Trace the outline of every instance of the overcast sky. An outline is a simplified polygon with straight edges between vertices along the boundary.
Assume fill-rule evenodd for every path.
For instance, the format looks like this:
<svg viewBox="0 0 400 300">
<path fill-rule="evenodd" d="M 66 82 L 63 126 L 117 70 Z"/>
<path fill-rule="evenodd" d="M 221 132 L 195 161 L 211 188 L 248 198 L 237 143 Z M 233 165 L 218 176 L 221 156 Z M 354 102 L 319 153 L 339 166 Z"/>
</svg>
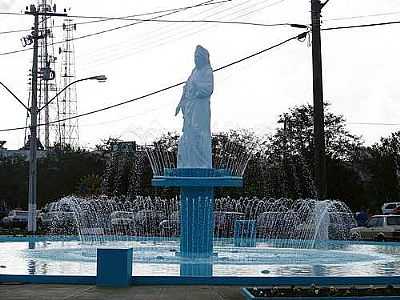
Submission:
<svg viewBox="0 0 400 300">
<path fill-rule="evenodd" d="M 209 50 L 213 67 L 218 67 L 284 40 L 301 31 L 290 27 L 257 27 L 234 25 L 146 23 L 97 36 L 75 41 L 77 78 L 101 74 L 105 74 L 109 79 L 106 83 L 84 82 L 77 85 L 79 112 L 82 113 L 139 96 L 186 79 L 193 68 L 193 53 L 196 45 L 201 44 Z M 400 25 L 324 32 L 322 36 L 323 52 L 324 87 L 325 100 L 330 102 L 332 111 L 345 115 L 347 122 L 400 123 L 400 91 L 398 62 Z M 252 128 L 260 132 L 267 132 L 275 129 L 278 115 L 295 105 L 312 103 L 312 78 L 311 51 L 306 42 L 293 41 L 279 48 L 215 74 L 215 91 L 212 97 L 212 129 L 219 130 L 234 128 Z M 175 108 L 180 98 L 181 86 L 162 94 L 118 108 L 79 119 L 81 146 L 90 147 L 110 136 L 145 142 L 167 130 L 180 130 L 182 119 L 174 117 Z M 194 20 L 198 19 L 251 21 L 265 23 L 309 23 L 310 0 L 233 0 L 227 3 L 193 9 L 167 17 L 169 19 Z M 324 27 L 377 22 L 400 19 L 400 0 L 331 0 L 323 12 Z M 122 16 L 195 4 L 203 1 L 161 0 L 132 1 L 120 0 L 107 1 L 97 0 L 66 0 L 57 2 L 58 9 L 71 8 L 72 15 L 101 16 Z M 28 70 L 31 66 L 32 51 L 0 57 L 0 80 L 24 100 L 28 97 Z M 5 90 L 0 90 L 0 128 L 18 127 L 25 124 L 26 112 Z M 349 128 L 356 134 L 362 135 L 368 145 L 400 128 L 395 126 L 372 126 L 349 124 Z M 0 16 L 0 31 L 30 28 L 33 20 L 30 16 Z M 79 36 L 124 24 L 128 21 L 109 21 L 87 25 L 79 25 L 74 35 Z M 22 48 L 20 41 L 22 33 L 0 35 L 0 53 Z M 0 140 L 7 140 L 9 149 L 21 147 L 24 136 L 23 131 L 0 133 Z M 23 10 L 31 2 L 19 0 L 0 0 L 0 10 L 16 12 Z M 341 20 L 328 20 L 337 18 L 390 13 L 390 15 Z M 55 41 L 62 40 L 62 32 L 55 30 Z M 61 24 L 61 18 L 55 24 Z"/>
</svg>

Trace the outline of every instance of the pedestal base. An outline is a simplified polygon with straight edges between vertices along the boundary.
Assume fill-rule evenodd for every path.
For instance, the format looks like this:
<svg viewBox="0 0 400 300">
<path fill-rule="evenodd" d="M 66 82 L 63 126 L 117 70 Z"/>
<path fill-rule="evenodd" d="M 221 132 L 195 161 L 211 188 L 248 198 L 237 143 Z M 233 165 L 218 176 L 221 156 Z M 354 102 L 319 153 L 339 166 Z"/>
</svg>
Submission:
<svg viewBox="0 0 400 300">
<path fill-rule="evenodd" d="M 213 256 L 213 245 L 214 223 L 213 209 L 214 203 L 214 187 L 243 187 L 243 181 L 241 177 L 231 176 L 230 170 L 204 169 L 199 168 L 197 169 L 166 169 L 163 176 L 156 176 L 152 181 L 153 186 L 164 187 L 181 187 L 181 200 L 180 219 L 181 223 L 180 230 L 180 256 L 189 258 L 194 257 L 206 258 Z"/>
<path fill-rule="evenodd" d="M 214 222 L 213 217 L 213 207 L 214 201 L 212 188 L 181 188 L 181 210 L 180 214 L 181 222 L 180 252 L 182 257 L 211 257 L 213 254 L 213 227 Z"/>
</svg>

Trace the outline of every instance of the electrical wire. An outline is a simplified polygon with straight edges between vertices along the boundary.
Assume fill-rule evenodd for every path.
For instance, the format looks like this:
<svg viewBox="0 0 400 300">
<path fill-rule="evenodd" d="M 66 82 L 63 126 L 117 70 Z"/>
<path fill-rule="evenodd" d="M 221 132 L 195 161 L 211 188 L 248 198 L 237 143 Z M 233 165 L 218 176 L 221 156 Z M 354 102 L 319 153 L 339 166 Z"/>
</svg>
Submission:
<svg viewBox="0 0 400 300">
<path fill-rule="evenodd" d="M 388 16 L 392 15 L 396 15 L 400 14 L 400 11 L 394 11 L 396 12 L 391 12 L 374 14 L 364 15 L 353 16 L 343 17 L 329 18 L 322 20 L 325 21 L 338 21 L 345 20 L 360 19 L 372 17 Z"/>
<path fill-rule="evenodd" d="M 135 38 L 135 42 L 133 46 L 128 37 L 125 42 L 119 43 L 112 47 L 104 48 L 100 51 L 96 51 L 95 55 L 96 59 L 93 60 L 93 53 L 90 54 L 91 60 L 85 60 L 85 67 L 92 65 L 100 66 L 98 65 L 108 64 L 117 60 L 124 59 L 141 52 L 147 50 L 164 45 L 173 40 L 175 42 L 181 39 L 211 28 L 216 24 L 204 24 L 204 26 L 197 26 L 189 29 L 189 31 L 185 30 L 179 32 L 175 31 L 170 35 L 160 37 L 160 34 L 154 35 L 152 37 L 152 33 L 147 33 L 143 42 L 139 41 Z M 265 4 L 265 0 L 246 7 L 238 7 L 245 5 L 251 1 L 245 1 L 227 9 L 203 16 L 206 18 L 218 16 L 219 19 L 223 18 L 223 21 L 233 21 L 244 16 L 258 12 L 264 9 L 278 4 L 282 2 L 282 0 L 276 1 L 272 3 Z M 228 10 L 232 10 L 234 8 L 238 8 L 239 10 L 229 14 L 225 14 Z M 285 23 L 285 24 L 293 26 L 301 26 L 304 30 L 304 25 Z M 256 10 L 252 9 L 260 4 L 264 4 L 264 6 L 256 8 Z M 98 54 L 107 50 L 107 55 Z M 146 42 L 150 36 L 153 41 Z M 226 19 L 226 17 L 234 15 L 234 17 Z M 159 33 L 160 29 L 155 32 Z M 240 12 L 240 16 L 236 14 Z M 165 34 L 169 34 L 168 30 Z M 112 53 L 111 57 L 108 53 Z M 251 12 L 248 12 L 250 8 Z M 194 31 L 191 29 L 197 29 Z"/>
<path fill-rule="evenodd" d="M 246 25 L 250 25 L 266 27 L 281 26 L 286 25 L 290 25 L 290 23 L 280 23 L 270 24 L 251 22 L 238 21 L 234 22 L 232 21 L 210 20 L 181 20 L 161 19 L 157 19 L 127 18 L 117 18 L 119 17 L 113 18 L 114 17 L 106 18 L 104 16 L 104 20 L 113 20 L 136 21 L 146 22 L 167 23 L 210 23 L 225 24 Z M 275 5 L 282 2 L 287 0 L 280 0 L 273 4 Z M 249 13 L 249 14 L 253 12 L 253 11 Z M 73 16 L 71 17 L 75 17 L 77 16 Z"/>
<path fill-rule="evenodd" d="M 171 23 L 208 23 L 231 24 L 253 26 L 267 27 L 286 26 L 306 26 L 299 24 L 285 23 L 267 24 L 251 22 L 229 21 L 207 20 L 158 20 L 159 18 L 180 12 L 181 10 L 175 11 L 149 19 L 130 19 L 133 20 L 139 20 L 134 23 L 127 24 L 96 32 L 80 36 L 67 40 L 69 41 L 73 41 L 95 36 L 110 32 L 121 29 L 140 24 L 147 22 L 157 21 Z M 1 56 L 19 53 L 28 51 L 34 49 L 31 47 L 27 48 L 0 53 L 0 57 Z M 65 41 L 57 41 L 48 45 L 55 45 L 65 43 Z M 271 5 L 273 6 L 287 0 L 280 0 Z M 204 5 L 203 3 L 196 5 L 185 9 L 192 8 Z M 110 18 L 111 21 L 116 18 Z M 213 0 L 205 2 L 211 2 Z"/>
<path fill-rule="evenodd" d="M 340 26 L 334 27 L 322 28 L 321 31 L 341 30 L 344 29 L 362 28 L 389 25 L 400 24 L 400 21 L 389 21 L 387 22 L 374 23 L 366 24 L 351 25 L 345 26 Z"/>
<path fill-rule="evenodd" d="M 347 122 L 348 125 L 359 125 L 376 126 L 400 126 L 400 123 L 382 123 L 366 122 Z"/>
<path fill-rule="evenodd" d="M 185 29 L 191 26 L 188 24 L 183 26 L 176 24 L 167 24 L 166 26 L 158 27 L 157 29 L 150 32 L 146 32 L 143 36 L 145 37 L 139 41 L 137 37 L 131 37 L 127 36 L 124 41 L 119 43 L 115 43 L 110 47 L 103 48 L 99 50 L 101 51 L 96 50 L 95 54 L 99 59 L 105 57 L 110 58 L 109 53 L 113 53 L 113 61 L 117 57 L 122 57 L 118 54 L 124 54 L 128 53 L 132 56 L 132 50 L 147 48 L 148 44 L 155 44 L 152 42 L 160 43 L 161 40 L 167 39 L 171 37 L 175 37 L 183 32 L 178 30 L 184 27 Z M 193 18 L 206 18 L 215 17 L 237 8 L 241 7 L 247 3 L 252 1 L 245 1 L 226 8 L 223 4 L 216 7 L 214 6 L 201 12 L 189 17 Z M 132 46 L 131 40 L 135 40 L 133 48 Z M 107 55 L 98 55 L 102 53 L 107 53 Z M 94 60 L 90 59 L 91 64 Z M 90 54 L 91 58 L 93 57 L 91 52 Z M 201 25 L 197 27 L 205 27 Z M 153 39 L 153 42 L 148 41 Z M 222 10 L 219 9 L 223 6 Z M 166 38 L 165 35 L 169 35 Z M 172 35 L 169 33 L 173 32 Z"/>
<path fill-rule="evenodd" d="M 143 22 L 139 21 L 137 22 L 136 22 L 112 28 L 89 34 L 77 37 L 69 40 L 69 41 L 82 39 L 85 38 L 95 36 L 109 32 L 132 26 L 143 23 Z M 186 7 L 186 8 L 181 10 L 169 12 L 155 17 L 152 19 L 155 19 L 170 15 L 186 10 L 197 7 L 199 7 L 207 3 L 212 3 L 215 1 L 213 0 L 208 0 L 195 5 L 194 5 Z M 28 48 L 20 49 L 21 50 L 16 50 L 0 53 L 0 56 L 8 55 L 33 50 L 33 46 Z M 65 41 L 60 41 L 49 44 L 50 45 L 54 45 L 62 43 L 65 43 Z"/>
<path fill-rule="evenodd" d="M 27 15 L 23 13 L 11 12 L 0 12 L 0 15 L 14 15 L 23 16 L 27 16 Z"/>
<path fill-rule="evenodd" d="M 2 35 L 14 33 L 18 33 L 32 31 L 32 28 L 28 29 L 24 29 L 14 30 L 4 31 L 0 32 L 0 35 Z"/>
<path fill-rule="evenodd" d="M 38 127 L 55 124 L 66 121 L 83 117 L 105 111 L 118 107 L 150 97 L 163 92 L 170 90 L 179 86 L 183 85 L 186 81 L 182 81 L 169 86 L 146 94 L 135 98 L 131 99 L 115 104 L 91 111 L 74 116 L 53 121 L 45 123 L 41 123 L 36 126 Z M 213 72 L 217 72 L 225 69 L 262 54 L 271 50 L 279 47 L 293 40 L 297 39 L 299 40 L 305 36 L 309 32 L 304 32 L 299 35 L 296 35 L 274 45 L 259 51 L 220 67 L 213 70 Z M 24 127 L 20 127 L 5 129 L 0 129 L 0 132 L 5 132 L 21 130 L 24 130 L 30 127 L 22 126 Z"/>
<path fill-rule="evenodd" d="M 220 1 L 207 3 L 205 3 L 199 6 L 194 7 L 192 6 L 187 6 L 178 8 L 162 10 L 150 12 L 131 15 L 124 17 L 117 18 L 107 17 L 85 17 L 88 18 L 100 18 L 100 20 L 88 21 L 78 22 L 74 22 L 75 25 L 84 25 L 97 23 L 102 22 L 111 21 L 116 19 L 125 20 L 129 20 L 129 18 L 141 17 L 142 16 L 151 15 L 168 12 L 177 11 L 181 11 L 186 9 L 199 7 L 204 6 L 214 5 L 233 1 L 235 0 L 224 0 Z M 23 29 L 6 31 L 0 32 L 0 35 L 13 33 L 28 32 L 32 30 L 32 28 L 28 28 L 30 29 Z M 55 25 L 57 26 L 53 26 L 53 28 L 61 28 L 64 26 L 62 25 Z M 74 16 L 67 16 L 67 18 L 71 18 Z"/>
<path fill-rule="evenodd" d="M 165 40 L 165 34 L 176 37 L 179 30 L 183 27 L 188 28 L 190 25 L 167 24 L 166 26 L 158 27 L 154 30 L 143 34 L 141 39 L 132 35 L 138 33 L 135 31 L 129 31 L 130 34 L 124 37 L 124 41 L 112 44 L 111 46 L 104 46 L 100 49 L 96 49 L 95 53 L 89 49 L 90 53 L 87 54 L 91 59 L 83 59 L 85 68 L 89 65 L 94 65 L 98 66 L 107 63 L 103 60 L 114 61 L 119 59 L 122 57 L 128 57 L 133 55 L 132 51 L 138 52 L 137 49 L 149 49 L 149 45 L 156 43 L 160 43 L 161 40 Z M 192 18 L 209 17 L 217 15 L 222 12 L 230 10 L 235 7 L 243 5 L 243 3 L 240 3 L 226 9 L 224 4 L 217 5 L 201 11 L 200 13 L 196 12 L 190 16 Z M 221 12 L 220 9 L 223 6 L 224 8 Z M 130 42 L 134 39 L 135 43 Z M 217 9 L 218 13 L 214 13 Z M 84 57 L 86 55 L 78 55 Z M 188 12 L 190 13 L 194 11 L 193 10 Z M 201 25 L 197 27 L 203 27 Z M 169 33 L 173 32 L 172 35 Z M 109 54 L 112 53 L 112 56 Z"/>
</svg>

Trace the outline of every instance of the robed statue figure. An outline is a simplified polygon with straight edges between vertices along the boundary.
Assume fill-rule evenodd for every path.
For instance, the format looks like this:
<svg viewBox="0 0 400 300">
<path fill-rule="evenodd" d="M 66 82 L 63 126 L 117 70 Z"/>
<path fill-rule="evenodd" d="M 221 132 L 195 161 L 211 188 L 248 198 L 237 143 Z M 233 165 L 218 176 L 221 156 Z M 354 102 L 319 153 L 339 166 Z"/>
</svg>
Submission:
<svg viewBox="0 0 400 300">
<path fill-rule="evenodd" d="M 212 168 L 211 132 L 210 125 L 211 115 L 210 102 L 210 98 L 213 92 L 214 81 L 212 68 L 210 64 L 209 56 L 209 52 L 201 46 L 197 46 L 195 52 L 195 67 L 185 84 L 183 89 L 183 93 L 180 101 L 176 109 L 176 115 L 182 111 L 184 121 L 183 124 L 182 135 L 180 139 L 178 149 L 177 168 Z"/>
</svg>

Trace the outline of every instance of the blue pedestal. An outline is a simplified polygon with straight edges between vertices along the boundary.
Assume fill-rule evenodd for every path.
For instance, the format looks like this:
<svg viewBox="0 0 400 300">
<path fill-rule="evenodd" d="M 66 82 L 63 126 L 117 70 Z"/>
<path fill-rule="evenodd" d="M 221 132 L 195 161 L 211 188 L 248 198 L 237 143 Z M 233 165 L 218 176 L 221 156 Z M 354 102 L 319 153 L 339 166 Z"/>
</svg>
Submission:
<svg viewBox="0 0 400 300">
<path fill-rule="evenodd" d="M 254 220 L 237 220 L 235 221 L 234 230 L 234 243 L 235 247 L 256 247 L 256 221 Z"/>
<path fill-rule="evenodd" d="M 181 210 L 180 215 L 181 227 L 180 250 L 181 255 L 185 257 L 207 257 L 212 256 L 213 252 L 213 207 L 214 201 L 212 188 L 190 188 L 186 187 L 181 189 Z"/>
<path fill-rule="evenodd" d="M 97 249 L 97 269 L 96 284 L 97 286 L 112 287 L 125 287 L 129 286 L 131 282 L 132 272 L 132 261 L 133 249 L 132 248 L 128 249 Z"/>
<path fill-rule="evenodd" d="M 186 263 L 181 263 L 180 268 L 180 276 L 187 277 L 212 277 L 213 271 L 213 267 L 212 263 L 206 264 L 208 263 L 198 264 L 191 263 L 185 264 Z"/>
<path fill-rule="evenodd" d="M 214 222 L 213 218 L 214 192 L 214 187 L 243 187 L 243 182 L 241 177 L 231 176 L 229 170 L 203 169 L 165 169 L 165 176 L 156 176 L 152 181 L 153 186 L 164 187 L 181 187 L 181 207 L 180 218 L 181 224 L 180 228 L 181 232 L 180 239 L 180 255 L 183 257 L 211 257 L 213 254 L 213 242 Z"/>
</svg>

